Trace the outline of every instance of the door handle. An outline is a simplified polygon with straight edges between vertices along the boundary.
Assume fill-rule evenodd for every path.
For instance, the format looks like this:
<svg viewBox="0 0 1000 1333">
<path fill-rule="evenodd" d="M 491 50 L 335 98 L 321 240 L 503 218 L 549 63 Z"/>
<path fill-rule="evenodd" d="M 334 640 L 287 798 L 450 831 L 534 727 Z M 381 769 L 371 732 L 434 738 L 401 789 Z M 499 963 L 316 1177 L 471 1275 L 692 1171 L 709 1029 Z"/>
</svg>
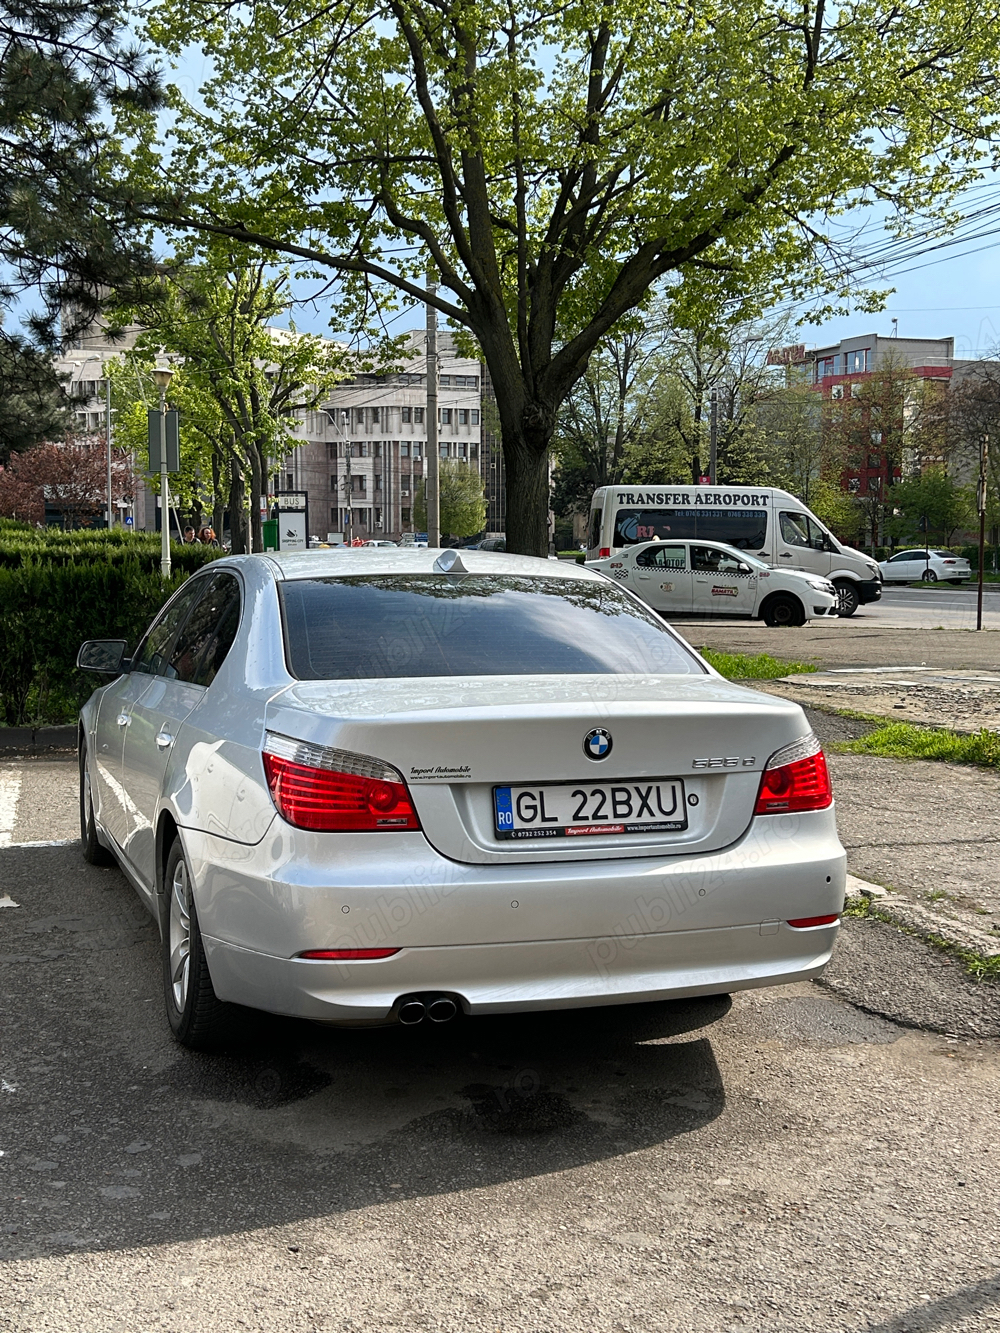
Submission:
<svg viewBox="0 0 1000 1333">
<path fill-rule="evenodd" d="M 118 715 L 116 720 L 119 727 L 122 727 L 130 725 L 130 714 L 122 712 Z"/>
<path fill-rule="evenodd" d="M 169 748 L 173 744 L 174 737 L 165 731 L 160 731 L 155 738 L 155 742 L 158 748 L 163 749 Z"/>
<path fill-rule="evenodd" d="M 780 553 L 780 558 L 785 559 L 789 559 L 793 558 L 791 553 L 785 552 Z"/>
</svg>

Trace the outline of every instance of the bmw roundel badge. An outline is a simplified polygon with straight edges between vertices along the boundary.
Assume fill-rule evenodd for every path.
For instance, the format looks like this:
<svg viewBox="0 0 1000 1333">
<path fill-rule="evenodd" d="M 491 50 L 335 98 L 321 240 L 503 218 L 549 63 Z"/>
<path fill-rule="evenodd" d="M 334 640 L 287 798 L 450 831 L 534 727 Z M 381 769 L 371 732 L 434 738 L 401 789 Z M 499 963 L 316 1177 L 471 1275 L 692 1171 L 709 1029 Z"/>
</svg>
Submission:
<svg viewBox="0 0 1000 1333">
<path fill-rule="evenodd" d="M 583 743 L 584 754 L 592 760 L 602 760 L 610 754 L 613 742 L 610 734 L 605 728 L 594 728 L 586 734 Z"/>
</svg>

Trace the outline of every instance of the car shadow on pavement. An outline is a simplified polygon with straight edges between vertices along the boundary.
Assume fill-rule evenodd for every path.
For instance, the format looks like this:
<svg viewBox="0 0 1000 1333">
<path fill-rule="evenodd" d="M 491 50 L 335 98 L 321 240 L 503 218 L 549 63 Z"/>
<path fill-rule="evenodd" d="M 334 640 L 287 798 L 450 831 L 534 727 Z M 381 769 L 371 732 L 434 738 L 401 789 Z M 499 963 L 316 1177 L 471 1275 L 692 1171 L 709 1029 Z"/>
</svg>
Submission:
<svg viewBox="0 0 1000 1333">
<path fill-rule="evenodd" d="M 946 1296 L 915 1307 L 876 1325 L 869 1325 L 866 1333 L 933 1333 L 937 1330 L 954 1328 L 960 1322 L 992 1307 L 1000 1307 L 1000 1274 L 994 1274 L 976 1283 L 960 1288 Z"/>
<path fill-rule="evenodd" d="M 344 1031 L 260 1016 L 240 1048 L 213 1055 L 185 1052 L 171 1041 L 162 1015 L 156 930 L 117 872 L 80 867 L 73 849 L 26 849 L 4 859 L 5 880 L 21 907 L 2 921 L 4 1127 L 0 1171 L 5 1199 L 0 1239 L 1 1258 L 143 1246 L 287 1225 L 409 1197 L 430 1197 L 558 1172 L 675 1140 L 717 1118 L 725 1105 L 724 1084 L 705 1028 L 729 1012 L 729 997 L 502 1017 L 460 1018 L 446 1025 Z"/>
</svg>

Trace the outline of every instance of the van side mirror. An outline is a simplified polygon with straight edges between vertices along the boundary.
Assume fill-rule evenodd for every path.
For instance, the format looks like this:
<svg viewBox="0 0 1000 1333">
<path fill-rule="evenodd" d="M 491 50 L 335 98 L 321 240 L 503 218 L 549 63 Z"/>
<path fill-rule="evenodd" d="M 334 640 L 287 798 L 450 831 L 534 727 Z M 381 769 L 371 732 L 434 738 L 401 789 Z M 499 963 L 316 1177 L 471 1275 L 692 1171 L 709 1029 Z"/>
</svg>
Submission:
<svg viewBox="0 0 1000 1333">
<path fill-rule="evenodd" d="M 89 640 L 82 643 L 77 656 L 76 665 L 78 669 L 100 674 L 113 675 L 121 674 L 127 667 L 125 656 L 127 645 L 125 640 Z"/>
</svg>

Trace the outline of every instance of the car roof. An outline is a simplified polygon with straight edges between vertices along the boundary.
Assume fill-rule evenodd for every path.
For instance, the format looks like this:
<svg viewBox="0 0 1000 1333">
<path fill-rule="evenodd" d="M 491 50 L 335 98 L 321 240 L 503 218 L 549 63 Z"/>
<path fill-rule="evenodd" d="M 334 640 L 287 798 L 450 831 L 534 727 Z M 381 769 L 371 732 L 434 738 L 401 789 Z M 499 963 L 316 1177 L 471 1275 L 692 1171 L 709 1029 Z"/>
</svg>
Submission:
<svg viewBox="0 0 1000 1333">
<path fill-rule="evenodd" d="M 476 574 L 532 575 L 567 580 L 605 581 L 603 575 L 588 570 L 575 562 L 560 561 L 496 552 L 483 552 L 469 549 L 451 550 L 405 547 L 359 547 L 282 553 L 276 552 L 232 558 L 233 563 L 256 562 L 269 565 L 277 578 L 283 580 L 356 575 L 435 573 L 434 563 L 446 554 L 459 559 L 466 572 Z"/>
</svg>

